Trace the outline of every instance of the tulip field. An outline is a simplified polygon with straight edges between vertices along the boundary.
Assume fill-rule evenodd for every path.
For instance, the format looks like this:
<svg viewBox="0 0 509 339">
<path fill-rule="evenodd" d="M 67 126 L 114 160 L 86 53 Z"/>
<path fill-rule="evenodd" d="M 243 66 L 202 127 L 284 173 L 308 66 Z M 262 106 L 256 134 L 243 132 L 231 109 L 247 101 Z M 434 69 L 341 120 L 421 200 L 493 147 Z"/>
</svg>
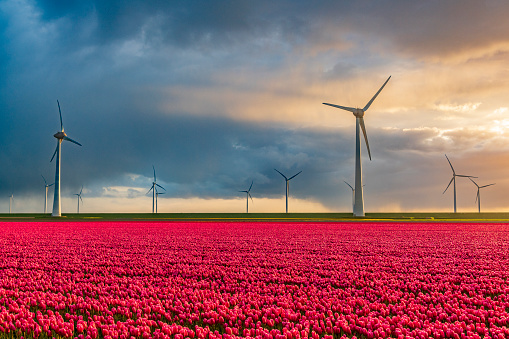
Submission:
<svg viewBox="0 0 509 339">
<path fill-rule="evenodd" d="M 278 338 L 509 338 L 509 224 L 371 223 L 171 222 L 90 222 L 0 222 L 0 338 L 232 338 L 237 337 Z"/>
</svg>

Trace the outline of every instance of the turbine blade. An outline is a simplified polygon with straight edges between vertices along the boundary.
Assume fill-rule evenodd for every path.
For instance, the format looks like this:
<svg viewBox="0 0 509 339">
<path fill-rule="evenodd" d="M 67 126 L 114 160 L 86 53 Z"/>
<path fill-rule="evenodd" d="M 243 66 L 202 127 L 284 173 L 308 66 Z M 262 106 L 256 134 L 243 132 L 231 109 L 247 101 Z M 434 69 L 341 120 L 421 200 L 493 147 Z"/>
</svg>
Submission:
<svg viewBox="0 0 509 339">
<path fill-rule="evenodd" d="M 286 176 L 276 169 L 273 169 L 285 178 L 285 180 L 288 180 Z"/>
<path fill-rule="evenodd" d="M 83 205 L 83 200 L 80 194 L 79 198 L 81 201 Z"/>
<path fill-rule="evenodd" d="M 63 139 L 74 143 L 80 146 L 82 146 L 80 143 L 66 136 L 65 135 Z"/>
<path fill-rule="evenodd" d="M 447 160 L 448 161 L 453 172 L 453 175 L 455 175 L 455 172 L 453 167 L 451 163 L 446 154 L 444 154 Z"/>
<path fill-rule="evenodd" d="M 371 156 L 370 151 L 369 144 L 365 127 L 364 123 L 364 119 L 363 118 L 359 118 L 360 125 L 363 133 L 367 148 L 368 152 L 369 158 L 371 161 Z"/>
<path fill-rule="evenodd" d="M 253 185 L 253 181 L 254 182 L 253 180 L 248 190 L 248 193 L 250 191 Z"/>
<path fill-rule="evenodd" d="M 495 185 L 495 183 L 491 184 L 490 184 L 479 187 L 479 188 L 483 188 Z"/>
<path fill-rule="evenodd" d="M 253 199 L 249 192 L 247 192 L 247 193 L 249 197 L 249 199 L 250 197 L 253 203 Z"/>
<path fill-rule="evenodd" d="M 166 194 L 164 192 L 160 192 L 156 193 L 159 195 Z"/>
<path fill-rule="evenodd" d="M 46 186 L 47 184 L 47 182 L 43 175 L 41 173 L 41 176 L 43 179 L 45 183 Z"/>
<path fill-rule="evenodd" d="M 391 77 L 390 75 L 389 77 L 378 91 L 373 97 L 366 105 L 363 110 L 366 111 L 367 111 L 373 102 L 385 86 L 390 79 Z"/>
<path fill-rule="evenodd" d="M 468 177 L 470 180 L 471 181 L 479 188 L 479 185 L 470 177 Z"/>
<path fill-rule="evenodd" d="M 60 119 L 61 127 L 61 131 L 64 131 L 62 119 L 61 110 L 60 105 L 58 99 L 57 102 L 59 111 Z"/>
<path fill-rule="evenodd" d="M 52 157 L 50 161 L 51 163 L 54 158 L 58 150 L 59 143 L 58 145 L 59 141 L 57 141 L 57 145 Z"/>
<path fill-rule="evenodd" d="M 49 187 L 53 185 L 55 184 L 53 183 L 49 185 L 47 186 Z"/>
<path fill-rule="evenodd" d="M 79 196 L 81 196 L 83 188 L 83 185 L 82 187 L 79 194 L 81 195 Z"/>
<path fill-rule="evenodd" d="M 153 166 L 154 178 L 154 182 L 156 182 L 156 174 L 154 164 Z"/>
<path fill-rule="evenodd" d="M 344 181 L 346 185 L 347 184 L 352 190 L 353 192 L 354 189 L 348 182 Z"/>
<path fill-rule="evenodd" d="M 250 193 L 247 191 L 239 191 L 237 192 L 246 193 Z"/>
<path fill-rule="evenodd" d="M 444 191 L 443 194 L 446 192 L 450 185 L 453 181 L 454 180 L 454 176 L 453 176 L 450 181 L 448 185 Z"/>
<path fill-rule="evenodd" d="M 288 179 L 288 181 L 292 179 L 301 173 L 303 171 L 301 171 L 299 172 L 293 176 Z"/>
<path fill-rule="evenodd" d="M 154 187 L 153 185 L 147 192 L 146 194 L 150 193 L 150 190 L 151 192 L 154 188 Z"/>
<path fill-rule="evenodd" d="M 475 176 L 461 175 L 456 175 L 454 176 L 461 177 L 474 178 L 478 178 Z"/>
<path fill-rule="evenodd" d="M 328 103 L 322 103 L 322 104 L 337 108 L 348 111 L 353 113 L 355 112 L 355 108 L 342 106 L 337 105 Z"/>
<path fill-rule="evenodd" d="M 155 185 L 161 188 L 166 191 L 165 188 L 160 185 L 156 183 Z"/>
<path fill-rule="evenodd" d="M 479 188 L 476 195 L 475 203 L 477 203 L 478 198 L 479 198 L 480 193 Z"/>
</svg>

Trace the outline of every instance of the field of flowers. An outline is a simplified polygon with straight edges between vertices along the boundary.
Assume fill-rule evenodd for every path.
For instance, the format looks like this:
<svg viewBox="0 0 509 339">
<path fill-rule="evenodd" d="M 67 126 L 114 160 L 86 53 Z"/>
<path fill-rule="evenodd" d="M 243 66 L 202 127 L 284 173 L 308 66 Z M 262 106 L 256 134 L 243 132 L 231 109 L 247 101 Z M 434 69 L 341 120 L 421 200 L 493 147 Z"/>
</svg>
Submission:
<svg viewBox="0 0 509 339">
<path fill-rule="evenodd" d="M 220 338 L 242 337 L 281 338 L 509 338 L 509 225 L 480 224 L 244 223 L 173 223 L 143 222 L 11 223 L 0 223 L 0 338 Z"/>
</svg>

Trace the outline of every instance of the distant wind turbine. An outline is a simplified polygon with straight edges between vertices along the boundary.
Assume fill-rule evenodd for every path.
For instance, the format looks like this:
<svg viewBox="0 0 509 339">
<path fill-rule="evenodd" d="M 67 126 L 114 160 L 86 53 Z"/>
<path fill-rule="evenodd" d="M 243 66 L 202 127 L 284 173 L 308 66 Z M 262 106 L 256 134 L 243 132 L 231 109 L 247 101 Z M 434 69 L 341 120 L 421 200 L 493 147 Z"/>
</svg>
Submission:
<svg viewBox="0 0 509 339">
<path fill-rule="evenodd" d="M 157 213 L 156 208 L 156 194 L 158 194 L 157 189 L 157 187 L 159 187 L 166 191 L 165 188 L 156 183 L 156 175 L 155 168 L 153 165 L 154 180 L 152 184 L 152 186 L 146 194 L 150 193 L 151 190 L 153 194 L 153 204 L 152 213 Z"/>
<path fill-rule="evenodd" d="M 352 192 L 352 204 L 354 210 L 355 208 L 355 190 L 348 182 L 344 181 L 346 185 L 347 185 L 351 188 Z"/>
<path fill-rule="evenodd" d="M 57 101 L 59 112 L 60 118 L 61 130 L 53 135 L 57 140 L 57 145 L 54 153 L 50 161 L 50 162 L 54 159 L 56 154 L 56 165 L 54 195 L 54 199 L 52 217 L 60 217 L 61 215 L 60 183 L 61 165 L 61 145 L 63 140 L 67 140 L 80 146 L 83 146 L 76 141 L 68 137 L 64 131 L 60 106 L 58 99 Z"/>
<path fill-rule="evenodd" d="M 13 193 L 11 193 L 9 205 L 9 214 L 11 214 L 13 208 L 13 204 L 14 200 Z"/>
<path fill-rule="evenodd" d="M 348 182 L 344 181 L 346 185 L 347 185 L 351 188 L 352 192 L 352 204 L 354 208 L 355 205 L 355 190 Z M 363 187 L 365 186 L 364 184 Z"/>
<path fill-rule="evenodd" d="M 48 190 L 50 186 L 54 185 L 54 183 L 48 185 L 47 181 L 46 180 L 42 174 L 41 175 L 45 183 L 45 192 L 44 209 L 44 214 L 48 213 L 47 212 L 47 200 Z"/>
<path fill-rule="evenodd" d="M 451 183 L 455 183 L 453 184 L 454 190 L 454 213 L 457 213 L 457 207 L 456 188 L 456 177 L 461 177 L 474 178 L 478 178 L 474 176 L 461 175 L 457 174 L 456 173 L 450 161 L 447 156 L 446 154 L 445 156 L 447 160 L 448 161 L 453 173 L 453 175 L 448 185 L 444 191 L 443 194 L 445 193 L 451 184 Z"/>
<path fill-rule="evenodd" d="M 253 185 L 253 180 L 248 190 L 240 191 L 238 192 L 245 193 L 246 193 L 247 204 L 246 207 L 246 213 L 249 213 L 249 199 L 250 197 L 252 201 L 252 198 L 250 194 L 250 191 Z"/>
<path fill-rule="evenodd" d="M 494 183 L 486 185 L 480 186 L 471 178 L 469 177 L 470 180 L 474 183 L 477 188 L 476 201 L 478 204 L 478 210 L 479 214 L 481 211 L 480 194 L 480 189 L 483 188 L 488 187 L 496 184 Z"/>
<path fill-rule="evenodd" d="M 80 191 L 81 192 L 77 194 L 73 194 L 77 196 L 77 211 L 78 215 L 79 213 L 80 199 L 83 205 L 83 200 L 81 196 L 82 195 L 83 187 L 83 185 Z"/>
<path fill-rule="evenodd" d="M 389 77 L 378 91 L 366 105 L 363 109 L 343 106 L 327 103 L 322 104 L 352 112 L 356 119 L 356 156 L 355 169 L 354 210 L 353 212 L 354 216 L 365 216 L 364 207 L 362 177 L 361 154 L 361 145 L 360 130 L 362 130 L 364 137 L 370 161 L 371 157 L 370 150 L 363 117 L 365 113 L 390 79 L 391 75 Z"/>
<path fill-rule="evenodd" d="M 288 204 L 289 186 L 289 181 L 291 180 L 301 173 L 303 171 L 301 171 L 289 178 L 286 177 L 286 176 L 276 169 L 274 170 L 279 173 L 285 179 L 286 187 L 286 213 L 288 213 Z"/>
</svg>

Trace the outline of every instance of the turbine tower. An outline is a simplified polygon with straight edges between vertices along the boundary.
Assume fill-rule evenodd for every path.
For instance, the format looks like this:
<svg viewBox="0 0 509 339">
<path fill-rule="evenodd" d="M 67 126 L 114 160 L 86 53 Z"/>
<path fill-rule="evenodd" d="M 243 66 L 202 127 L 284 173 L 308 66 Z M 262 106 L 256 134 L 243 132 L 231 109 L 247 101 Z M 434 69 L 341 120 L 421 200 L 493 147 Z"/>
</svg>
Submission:
<svg viewBox="0 0 509 339">
<path fill-rule="evenodd" d="M 153 200 L 152 213 L 157 213 L 156 208 L 156 200 L 157 194 L 160 194 L 157 191 L 157 187 L 159 187 L 166 191 L 165 188 L 156 183 L 156 175 L 155 168 L 153 165 L 154 178 L 154 182 L 153 180 L 152 186 L 146 194 L 150 193 L 151 190 L 153 194 Z"/>
<path fill-rule="evenodd" d="M 48 185 L 46 180 L 42 174 L 41 175 L 45 183 L 45 192 L 44 209 L 44 214 L 48 213 L 47 212 L 47 200 L 48 190 L 50 186 L 54 185 L 54 183 Z"/>
<path fill-rule="evenodd" d="M 250 197 L 252 201 L 253 200 L 250 194 L 250 191 L 253 185 L 253 180 L 248 190 L 240 191 L 238 192 L 245 193 L 246 193 L 247 204 L 246 207 L 246 213 L 249 213 L 249 206 L 248 202 Z"/>
<path fill-rule="evenodd" d="M 77 196 L 77 211 L 78 215 L 79 213 L 80 199 L 83 205 L 83 201 L 81 195 L 82 195 L 83 185 L 82 187 L 79 194 L 73 194 Z"/>
<path fill-rule="evenodd" d="M 477 188 L 476 202 L 478 203 L 478 210 L 479 214 L 481 211 L 480 194 L 480 189 L 483 188 L 488 187 L 496 184 L 494 183 L 482 186 L 479 186 L 473 179 L 469 177 L 470 180 L 474 183 Z"/>
<path fill-rule="evenodd" d="M 279 173 L 285 179 L 286 185 L 286 213 L 288 213 L 288 204 L 289 186 L 289 181 L 294 178 L 302 172 L 303 171 L 301 171 L 289 178 L 286 177 L 286 176 L 276 169 L 274 170 Z"/>
<path fill-rule="evenodd" d="M 158 213 L 158 195 L 165 194 L 164 192 L 157 192 L 156 190 L 156 194 L 155 209 L 155 213 Z"/>
<path fill-rule="evenodd" d="M 54 136 L 57 140 L 57 145 L 54 153 L 50 161 L 50 162 L 54 159 L 56 154 L 56 167 L 54 189 L 54 199 L 52 217 L 60 217 L 61 215 L 60 183 L 61 171 L 61 145 L 63 140 L 67 140 L 80 146 L 83 146 L 76 141 L 68 137 L 64 131 L 60 106 L 58 99 L 57 101 L 59 110 L 61 129 L 60 131 L 54 134 Z"/>
<path fill-rule="evenodd" d="M 362 176 L 361 155 L 361 143 L 360 130 L 362 130 L 370 161 L 371 157 L 370 150 L 363 117 L 365 113 L 390 79 L 391 75 L 389 77 L 378 91 L 366 105 L 363 109 L 348 107 L 327 103 L 323 103 L 323 104 L 351 112 L 356 118 L 356 154 L 355 169 L 354 210 L 353 212 L 354 216 L 365 216 L 364 207 Z"/>
<path fill-rule="evenodd" d="M 11 214 L 13 208 L 13 204 L 14 200 L 13 193 L 11 193 L 9 205 L 9 214 Z"/>
<path fill-rule="evenodd" d="M 457 213 L 457 208 L 456 189 L 456 177 L 461 177 L 476 178 L 478 177 L 472 176 L 462 175 L 456 174 L 454 169 L 450 161 L 447 156 L 446 154 L 445 156 L 447 160 L 448 161 L 453 173 L 453 175 L 448 185 L 444 191 L 443 194 L 445 193 L 451 184 L 452 183 L 454 182 L 453 186 L 454 188 L 454 213 Z"/>
</svg>

